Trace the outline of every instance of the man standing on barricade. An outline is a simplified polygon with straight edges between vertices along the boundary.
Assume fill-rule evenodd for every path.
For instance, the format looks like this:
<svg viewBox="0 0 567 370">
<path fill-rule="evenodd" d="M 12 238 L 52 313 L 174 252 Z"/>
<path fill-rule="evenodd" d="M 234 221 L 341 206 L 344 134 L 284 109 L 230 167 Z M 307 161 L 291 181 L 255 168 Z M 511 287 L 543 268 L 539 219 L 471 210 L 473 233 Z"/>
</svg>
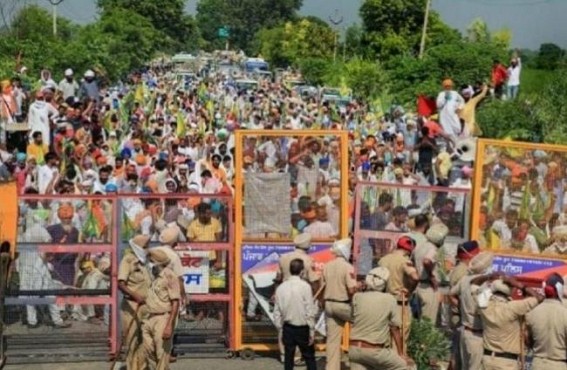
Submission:
<svg viewBox="0 0 567 370">
<path fill-rule="evenodd" d="M 326 325 L 327 334 L 326 341 L 326 357 L 327 361 L 326 370 L 340 370 L 341 366 L 341 339 L 345 323 L 351 320 L 351 298 L 357 290 L 359 286 L 355 278 L 354 268 L 349 262 L 351 255 L 352 240 L 349 238 L 335 241 L 331 249 L 332 253 L 337 257 L 334 260 L 326 264 L 323 271 L 323 282 L 325 286 L 324 299 L 325 303 Z"/>
<path fill-rule="evenodd" d="M 129 241 L 129 248 L 125 251 L 124 256 L 120 263 L 118 275 L 118 287 L 124 296 L 120 308 L 123 339 L 127 349 L 127 370 L 137 370 L 142 369 L 141 364 L 142 328 L 142 319 L 145 313 L 145 301 L 151 283 L 151 279 L 147 261 L 146 253 L 150 241 L 150 237 L 145 235 L 138 235 Z"/>
<path fill-rule="evenodd" d="M 440 302 L 438 290 L 438 279 L 437 272 L 439 263 L 444 263 L 444 261 L 438 261 L 438 250 L 443 247 L 444 242 L 449 230 L 443 223 L 435 223 L 430 227 L 426 233 L 427 243 L 417 246 L 413 252 L 415 264 L 418 274 L 420 280 L 416 290 L 420 306 L 421 316 L 427 318 L 436 325 Z"/>
<path fill-rule="evenodd" d="M 321 277 L 315 272 L 313 260 L 309 255 L 308 252 L 311 246 L 311 235 L 307 233 L 304 233 L 297 236 L 294 240 L 295 250 L 285 254 L 280 257 L 278 274 L 275 282 L 280 283 L 285 281 L 291 277 L 290 265 L 293 260 L 298 259 L 302 260 L 304 267 L 301 273 L 300 277 L 309 283 L 314 293 L 317 289 L 317 285 Z M 282 333 L 280 332 L 278 336 L 279 340 L 280 358 L 283 363 L 284 349 L 282 341 Z M 299 362 L 300 358 L 298 358 L 299 353 L 297 351 L 296 362 Z"/>
<path fill-rule="evenodd" d="M 533 370 L 563 370 L 567 369 L 567 310 L 562 303 L 563 289 L 563 278 L 556 273 L 549 276 L 544 283 L 545 300 L 538 306 L 526 315 L 526 321 L 530 342 L 534 352 L 534 357 L 532 367 Z"/>
<path fill-rule="evenodd" d="M 411 318 L 411 310 L 409 306 L 408 298 L 413 292 L 419 280 L 417 270 L 409 258 L 415 247 L 415 241 L 408 236 L 403 236 L 398 240 L 396 249 L 379 260 L 379 266 L 385 268 L 389 271 L 390 275 L 386 285 L 386 292 L 394 296 L 402 319 L 401 332 L 402 353 L 405 353 L 410 332 Z"/>
<path fill-rule="evenodd" d="M 173 343 L 173 334 L 177 315 L 179 310 L 180 292 L 179 281 L 171 269 L 167 267 L 171 262 L 166 253 L 162 250 L 152 249 L 149 253 L 149 260 L 152 267 L 153 280 L 147 296 L 146 303 L 148 315 L 143 324 L 143 344 L 145 365 L 144 369 L 157 370 L 169 370 L 170 355 Z"/>
<path fill-rule="evenodd" d="M 504 277 L 503 279 L 494 281 L 490 291 L 481 293 L 483 295 L 487 294 L 491 297 L 485 303 L 485 299 L 479 299 L 480 314 L 482 320 L 484 349 L 482 362 L 484 370 L 517 370 L 523 362 L 524 351 L 522 351 L 524 336 L 521 323 L 525 315 L 543 301 L 543 297 L 533 290 L 520 283 L 512 277 Z M 525 298 L 520 300 L 511 301 L 512 287 L 520 290 Z"/>
<path fill-rule="evenodd" d="M 379 369 L 384 370 L 404 370 L 409 369 L 413 362 L 403 353 L 403 348 L 400 329 L 402 322 L 401 312 L 393 296 L 384 292 L 390 275 L 388 268 L 378 267 L 370 271 L 365 280 L 367 291 L 355 294 L 353 298 L 353 324 L 350 339 L 349 357 L 351 370 Z"/>
<path fill-rule="evenodd" d="M 310 285 L 304 280 L 300 276 L 304 270 L 304 263 L 302 259 L 296 258 L 289 262 L 289 276 L 276 290 L 274 310 L 274 321 L 276 326 L 281 333 L 283 343 L 285 347 L 284 354 L 284 370 L 292 370 L 294 367 L 294 356 L 298 347 L 305 360 L 308 370 L 316 370 L 314 341 L 315 329 L 315 316 L 317 312 L 316 306 L 313 300 L 313 294 Z"/>
<path fill-rule="evenodd" d="M 487 271 L 492 267 L 493 255 L 490 253 L 481 253 L 474 257 L 470 262 L 465 276 L 461 278 L 459 282 L 451 288 L 451 300 L 454 305 L 459 305 L 459 311 L 460 315 L 459 322 L 462 326 L 454 329 L 458 332 L 453 339 L 453 354 L 459 353 L 460 357 L 461 370 L 471 370 L 480 369 L 482 365 L 483 347 L 482 324 L 477 301 L 478 293 L 481 285 L 487 281 L 497 278 L 500 274 L 490 274 L 486 275 Z M 458 346 L 458 351 L 454 348 Z"/>
</svg>

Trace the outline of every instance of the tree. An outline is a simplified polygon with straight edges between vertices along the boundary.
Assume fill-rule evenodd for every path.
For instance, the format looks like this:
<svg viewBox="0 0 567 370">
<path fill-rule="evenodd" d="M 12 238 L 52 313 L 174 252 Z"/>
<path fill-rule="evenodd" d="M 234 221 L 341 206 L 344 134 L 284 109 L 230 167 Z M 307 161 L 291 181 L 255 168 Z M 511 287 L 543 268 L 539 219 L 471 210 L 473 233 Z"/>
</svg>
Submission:
<svg viewBox="0 0 567 370">
<path fill-rule="evenodd" d="M 485 21 L 481 18 L 475 18 L 472 22 L 467 28 L 467 39 L 472 42 L 482 43 L 486 43 L 490 42 L 491 38 L 490 30 L 489 30 L 488 26 Z"/>
<path fill-rule="evenodd" d="M 105 13 L 111 14 L 116 9 L 124 9 L 138 14 L 148 19 L 155 28 L 168 36 L 179 45 L 187 45 L 189 40 L 193 43 L 197 42 L 197 47 L 199 37 L 195 21 L 192 17 L 184 12 L 185 8 L 185 0 L 98 0 L 98 7 Z"/>
<path fill-rule="evenodd" d="M 405 55 L 417 55 L 419 47 L 425 12 L 426 0 L 365 0 L 360 9 L 364 32 L 363 45 L 369 52 L 370 56 L 375 56 L 384 61 L 396 56 Z M 438 13 L 432 11 L 430 15 L 426 46 L 430 47 L 460 39 L 460 34 L 443 23 Z"/>
<path fill-rule="evenodd" d="M 260 54 L 274 65 L 282 66 L 295 65 L 301 60 L 309 58 L 328 58 L 332 55 L 335 34 L 328 24 L 321 21 L 313 20 L 313 18 L 303 18 L 293 22 L 287 22 L 282 25 L 273 28 L 261 30 L 257 35 L 256 44 L 256 49 Z"/>
<path fill-rule="evenodd" d="M 230 43 L 236 48 L 251 52 L 254 46 L 254 38 L 258 31 L 264 28 L 272 28 L 286 21 L 291 21 L 297 19 L 297 11 L 301 8 L 302 0 L 200 0 L 197 5 L 197 21 L 202 34 L 210 49 L 220 48 L 224 42 L 218 38 L 218 29 L 226 25 L 230 30 Z"/>
<path fill-rule="evenodd" d="M 346 29 L 345 35 L 346 51 L 347 55 L 358 56 L 364 56 L 364 50 L 362 47 L 362 45 L 364 34 L 363 28 L 358 24 L 353 24 Z"/>
<path fill-rule="evenodd" d="M 566 53 L 560 47 L 555 44 L 551 43 L 545 43 L 540 46 L 538 55 L 536 61 L 537 67 L 541 69 L 552 70 L 557 68 L 564 57 Z"/>
</svg>

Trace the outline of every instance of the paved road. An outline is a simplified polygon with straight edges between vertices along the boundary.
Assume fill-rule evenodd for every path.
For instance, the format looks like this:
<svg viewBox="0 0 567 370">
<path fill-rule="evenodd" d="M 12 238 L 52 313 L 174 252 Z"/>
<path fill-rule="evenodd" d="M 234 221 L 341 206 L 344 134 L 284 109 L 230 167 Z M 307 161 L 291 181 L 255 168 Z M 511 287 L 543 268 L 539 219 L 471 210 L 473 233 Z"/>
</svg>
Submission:
<svg viewBox="0 0 567 370">
<path fill-rule="evenodd" d="M 226 359 L 181 359 L 176 363 L 171 365 L 171 370 L 184 370 L 188 369 L 195 370 L 234 370 L 238 369 L 253 370 L 282 370 L 284 366 L 275 359 L 271 358 L 257 358 L 252 361 L 244 361 L 240 359 L 224 360 Z M 11 365 L 7 365 L 4 370 L 103 370 L 110 369 L 110 363 L 100 362 L 95 362 L 91 363 L 79 363 L 57 364 Z M 318 369 L 323 370 L 324 368 L 323 364 L 320 360 Z M 298 369 L 305 369 L 305 367 L 295 367 Z"/>
</svg>

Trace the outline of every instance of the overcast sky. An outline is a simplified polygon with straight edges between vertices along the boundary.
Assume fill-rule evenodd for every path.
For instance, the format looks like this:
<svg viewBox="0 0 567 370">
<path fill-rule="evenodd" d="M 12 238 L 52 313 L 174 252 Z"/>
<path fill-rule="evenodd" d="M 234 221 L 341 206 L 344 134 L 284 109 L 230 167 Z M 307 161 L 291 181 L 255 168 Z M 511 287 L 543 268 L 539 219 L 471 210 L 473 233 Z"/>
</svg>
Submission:
<svg viewBox="0 0 567 370">
<path fill-rule="evenodd" d="M 513 47 L 537 49 L 542 42 L 554 42 L 567 49 L 567 29 L 564 25 L 567 12 L 567 0 L 433 0 L 433 6 L 442 16 L 444 21 L 453 27 L 463 30 L 477 17 L 483 18 L 492 30 L 507 27 L 513 31 Z M 304 0 L 304 5 L 301 12 L 307 15 L 314 15 L 327 20 L 337 8 L 344 19 L 343 25 L 347 26 L 359 22 L 358 11 L 362 0 Z M 93 20 L 96 16 L 95 0 L 64 0 L 59 7 L 60 14 L 80 23 L 85 23 Z M 21 3 L 34 2 L 50 7 L 48 0 L 20 0 Z M 189 0 L 187 7 L 189 11 L 194 11 L 197 0 Z"/>
</svg>

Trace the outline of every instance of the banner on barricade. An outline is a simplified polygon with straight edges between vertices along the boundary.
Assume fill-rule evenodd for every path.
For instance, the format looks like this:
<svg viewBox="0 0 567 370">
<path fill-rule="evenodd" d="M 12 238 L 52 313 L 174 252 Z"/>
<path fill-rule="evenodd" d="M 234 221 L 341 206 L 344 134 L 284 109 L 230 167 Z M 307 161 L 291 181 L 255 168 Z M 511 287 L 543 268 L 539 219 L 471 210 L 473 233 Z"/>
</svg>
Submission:
<svg viewBox="0 0 567 370">
<path fill-rule="evenodd" d="M 209 252 L 205 251 L 180 251 L 178 253 L 180 257 L 183 269 L 185 289 L 186 292 L 190 294 L 209 294 Z"/>
</svg>

